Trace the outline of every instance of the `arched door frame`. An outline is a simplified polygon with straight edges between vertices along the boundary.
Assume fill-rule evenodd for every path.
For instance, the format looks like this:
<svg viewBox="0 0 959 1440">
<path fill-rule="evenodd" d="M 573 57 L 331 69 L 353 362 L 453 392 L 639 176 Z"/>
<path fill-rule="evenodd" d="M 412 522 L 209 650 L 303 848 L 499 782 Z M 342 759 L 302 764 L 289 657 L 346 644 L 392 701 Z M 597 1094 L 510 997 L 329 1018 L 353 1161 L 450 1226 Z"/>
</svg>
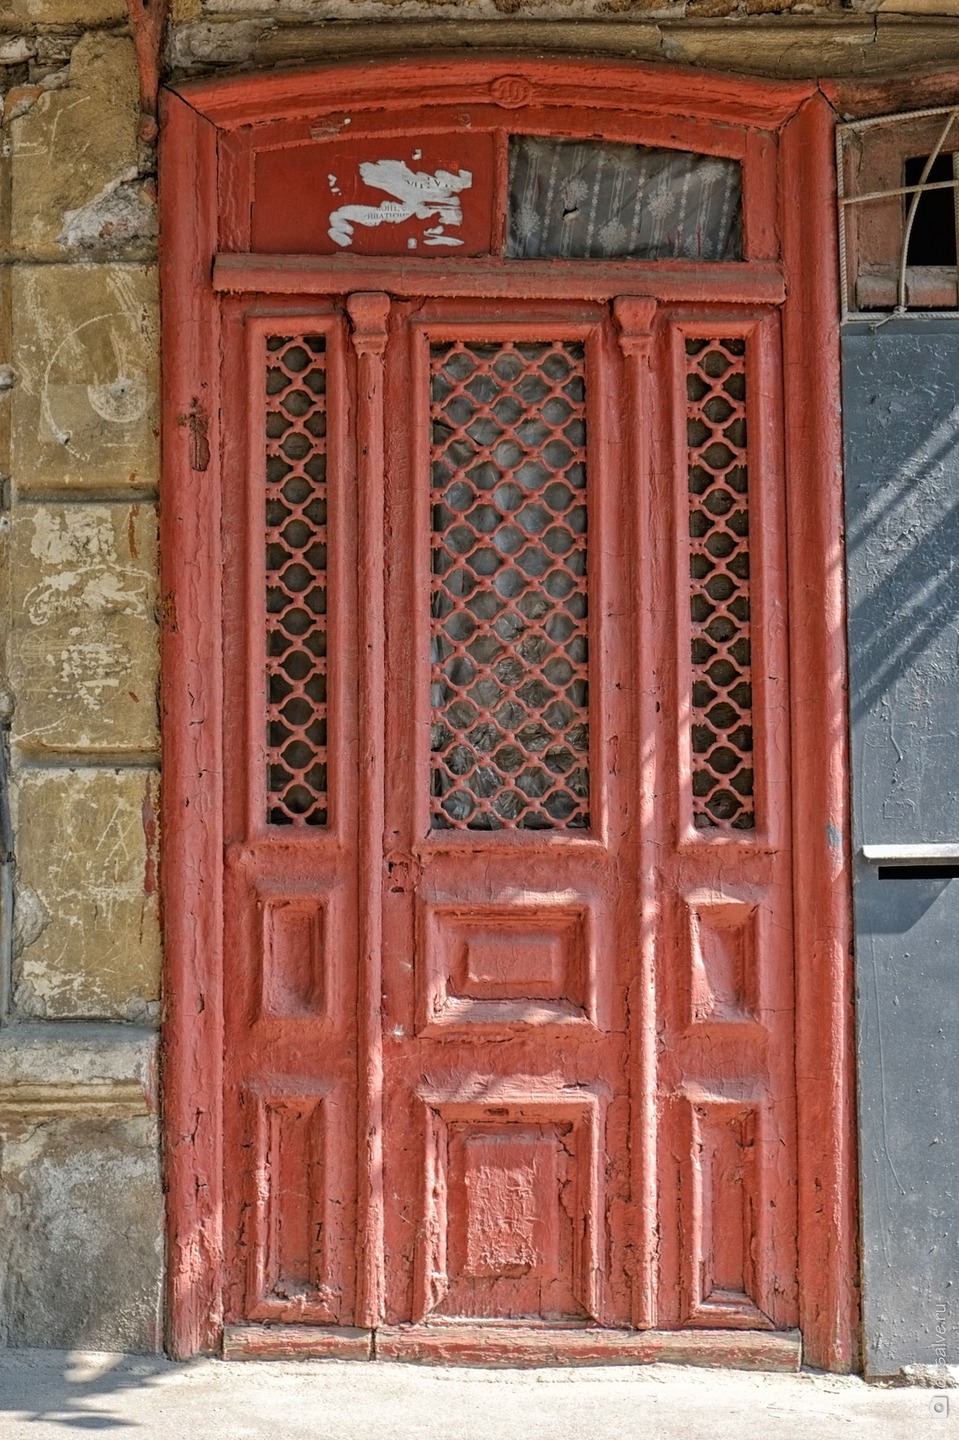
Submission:
<svg viewBox="0 0 959 1440">
<path fill-rule="evenodd" d="M 791 669 L 804 685 L 791 710 L 791 745 L 797 786 L 792 837 L 796 954 L 799 1294 L 805 1358 L 813 1366 L 846 1371 L 856 1362 L 855 1162 L 843 591 L 833 110 L 815 84 L 767 82 L 623 62 L 525 58 L 517 56 L 363 62 L 184 84 L 164 92 L 162 109 L 161 246 L 163 314 L 164 474 L 161 512 L 163 620 L 163 901 L 166 959 L 163 1092 L 168 1218 L 168 1346 L 177 1358 L 218 1348 L 222 1332 L 223 1216 L 222 1186 L 223 920 L 221 569 L 220 531 L 219 296 L 212 282 L 217 255 L 242 249 L 247 218 L 242 185 L 220 198 L 220 166 L 242 172 L 244 127 L 268 122 L 294 125 L 308 116 L 419 109 L 471 99 L 515 108 L 535 95 L 603 117 L 640 116 L 651 138 L 719 123 L 745 128 L 747 146 L 778 145 L 781 196 L 802 196 L 802 204 L 782 203 L 779 219 L 783 304 L 784 394 Z M 219 261 L 222 288 L 256 290 L 255 272 L 228 278 L 241 259 Z"/>
</svg>

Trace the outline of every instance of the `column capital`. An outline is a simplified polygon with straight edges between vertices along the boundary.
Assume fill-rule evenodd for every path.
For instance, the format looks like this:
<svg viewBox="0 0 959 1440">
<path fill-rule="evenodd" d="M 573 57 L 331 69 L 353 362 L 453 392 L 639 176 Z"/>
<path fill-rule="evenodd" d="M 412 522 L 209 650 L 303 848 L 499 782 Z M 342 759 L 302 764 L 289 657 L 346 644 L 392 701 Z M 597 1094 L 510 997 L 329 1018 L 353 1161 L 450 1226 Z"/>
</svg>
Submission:
<svg viewBox="0 0 959 1440">
<path fill-rule="evenodd" d="M 623 355 L 629 357 L 635 356 L 648 360 L 651 351 L 652 337 L 652 328 L 657 306 L 656 300 L 650 297 L 620 296 L 613 301 L 613 311 L 619 334 L 618 339 Z"/>
<path fill-rule="evenodd" d="M 384 353 L 387 336 L 387 322 L 390 305 L 389 295 L 378 292 L 356 292 L 347 297 L 346 306 L 351 322 L 351 338 L 356 354 L 380 356 Z"/>
</svg>

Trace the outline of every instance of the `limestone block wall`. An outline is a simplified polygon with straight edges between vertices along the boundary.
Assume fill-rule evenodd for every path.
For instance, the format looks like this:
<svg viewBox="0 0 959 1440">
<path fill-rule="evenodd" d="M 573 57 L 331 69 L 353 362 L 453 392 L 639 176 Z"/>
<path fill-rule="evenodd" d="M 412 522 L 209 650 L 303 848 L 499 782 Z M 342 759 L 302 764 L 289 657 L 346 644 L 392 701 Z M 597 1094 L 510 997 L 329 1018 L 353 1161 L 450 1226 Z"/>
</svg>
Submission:
<svg viewBox="0 0 959 1440">
<path fill-rule="evenodd" d="M 157 739 L 156 505 L 158 474 L 158 306 L 156 272 L 155 153 L 140 142 L 137 73 L 124 0 L 9 0 L 0 18 L 3 143 L 0 164 L 0 518 L 5 646 L 0 707 L 8 731 L 16 855 L 15 929 L 8 974 L 10 1003 L 0 1029 L 0 1342 L 156 1350 L 161 1335 L 162 1215 L 157 1142 L 155 1040 L 159 1014 L 160 950 L 156 885 Z"/>
</svg>

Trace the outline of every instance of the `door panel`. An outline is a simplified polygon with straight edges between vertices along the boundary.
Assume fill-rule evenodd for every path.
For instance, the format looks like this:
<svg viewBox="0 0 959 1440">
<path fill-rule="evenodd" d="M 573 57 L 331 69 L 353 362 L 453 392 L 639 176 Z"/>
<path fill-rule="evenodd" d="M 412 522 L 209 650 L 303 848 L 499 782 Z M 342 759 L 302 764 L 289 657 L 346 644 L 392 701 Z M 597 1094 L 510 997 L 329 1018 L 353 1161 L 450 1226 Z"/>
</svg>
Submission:
<svg viewBox="0 0 959 1440">
<path fill-rule="evenodd" d="M 239 414 L 248 415 L 247 435 L 239 425 L 228 437 L 226 460 L 249 478 L 224 515 L 224 585 L 230 622 L 225 633 L 227 809 L 225 1055 L 228 1224 L 234 1237 L 229 1283 L 229 1315 L 261 1320 L 349 1324 L 354 1314 L 356 1207 L 356 951 L 355 538 L 344 322 L 326 311 L 260 319 L 232 311 L 227 379 Z"/>
<path fill-rule="evenodd" d="M 622 452 L 611 400 L 622 377 L 609 315 L 603 308 L 480 311 L 435 306 L 429 313 L 397 311 L 394 382 L 411 410 L 413 438 L 390 480 L 389 525 L 396 555 L 389 581 L 388 676 L 393 712 L 416 718 L 390 734 L 386 848 L 406 860 L 401 882 L 387 885 L 384 906 L 387 1245 L 389 1318 L 626 1319 L 629 1299 L 621 1266 L 612 1264 L 606 1200 L 626 1188 L 626 1147 L 608 1164 L 608 1124 L 622 1123 L 627 1101 L 625 985 L 633 933 L 622 883 L 630 763 L 609 764 L 609 746 L 625 733 L 627 632 L 604 617 L 626 613 L 623 531 L 610 509 L 621 490 Z"/>
<path fill-rule="evenodd" d="M 226 517 L 230 754 L 227 932 L 237 971 L 228 998 L 227 1172 L 234 1175 L 232 1317 L 342 1325 L 501 1321 L 539 1325 L 787 1327 L 795 1323 L 795 1143 L 779 336 L 771 313 L 657 308 L 653 302 L 409 302 L 365 295 L 293 319 L 234 316 L 228 372 L 251 417 L 247 439 L 227 442 L 250 477 L 245 505 Z M 370 696 L 385 709 L 384 745 L 370 748 Z M 380 631 L 369 567 L 381 552 L 385 580 Z M 381 531 L 368 492 L 381 483 L 386 501 Z M 347 363 L 347 314 L 359 358 Z"/>
<path fill-rule="evenodd" d="M 776 316 L 739 312 L 702 317 L 677 311 L 666 318 L 665 346 L 672 415 L 668 469 L 673 517 L 675 620 L 660 630 L 665 669 L 674 676 L 675 709 L 662 726 L 657 749 L 667 760 L 661 857 L 662 915 L 657 947 L 662 1111 L 659 1164 L 662 1229 L 662 1323 L 780 1329 L 796 1323 L 795 1244 L 796 1221 L 789 766 L 779 339 Z"/>
</svg>

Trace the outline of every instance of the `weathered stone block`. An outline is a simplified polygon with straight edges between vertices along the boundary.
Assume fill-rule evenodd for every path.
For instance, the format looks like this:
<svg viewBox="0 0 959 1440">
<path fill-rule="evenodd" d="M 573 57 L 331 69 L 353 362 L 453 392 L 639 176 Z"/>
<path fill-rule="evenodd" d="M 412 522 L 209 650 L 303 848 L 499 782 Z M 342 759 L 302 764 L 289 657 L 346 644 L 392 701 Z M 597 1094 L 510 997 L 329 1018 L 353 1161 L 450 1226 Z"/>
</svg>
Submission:
<svg viewBox="0 0 959 1440">
<path fill-rule="evenodd" d="M 67 85 L 44 93 L 10 123 L 12 189 L 11 246 L 36 255 L 57 255 L 78 247 L 154 238 L 156 208 L 142 186 L 137 186 L 139 97 L 134 48 L 130 39 L 91 32 L 79 41 L 72 52 Z"/>
<path fill-rule="evenodd" d="M 672 62 L 783 78 L 814 77 L 850 77 L 902 73 L 906 68 L 937 63 L 945 66 L 959 62 L 959 30 L 949 18 L 929 22 L 917 17 L 883 15 L 849 20 L 823 14 L 820 18 L 786 16 L 759 18 L 749 25 L 687 22 L 662 25 L 662 57 Z"/>
<path fill-rule="evenodd" d="M 141 770 L 55 769 L 24 771 L 20 777 L 17 812 L 18 884 L 28 893 L 36 919 L 14 969 L 14 1010 L 20 1018 L 135 1020 L 142 1023 L 156 1017 L 160 975 L 160 951 L 155 872 L 157 778 L 153 772 Z"/>
<path fill-rule="evenodd" d="M 157 1110 L 157 1065 L 158 1035 L 155 1029 L 129 1025 L 46 1021 L 36 1023 L 5 1025 L 0 1032 L 0 1133 L 21 1121 L 50 1118 L 66 1112 L 93 1114 L 100 1118 L 127 1118 Z"/>
<path fill-rule="evenodd" d="M 154 1352 L 159 1349 L 162 1270 L 162 1202 L 155 1121 L 151 1116 L 109 1121 L 72 1117 L 42 1123 L 26 1121 L 3 1138 L 0 1184 L 0 1336 L 7 1345 Z"/>
<path fill-rule="evenodd" d="M 7 674 L 17 703 L 12 736 L 23 752 L 39 756 L 87 750 L 152 754 L 157 747 L 156 524 L 153 506 L 72 505 L 57 507 L 23 506 L 13 510 L 11 577 L 13 591 Z"/>
<path fill-rule="evenodd" d="M 739 0 L 689 0 L 686 9 L 686 13 L 690 18 L 700 19 L 723 18 L 735 13 L 738 9 Z"/>
<path fill-rule="evenodd" d="M 75 490 L 155 487 L 158 467 L 158 305 L 156 273 L 152 266 L 128 265 L 16 266 L 12 300 L 14 320 L 13 361 L 18 383 L 5 403 L 12 406 L 11 468 L 18 493 L 63 487 Z"/>
<path fill-rule="evenodd" d="M 4 18 L 11 24 L 28 24 L 39 23 L 51 26 L 66 26 L 81 28 L 124 21 L 127 17 L 125 0 L 4 0 Z"/>
</svg>

